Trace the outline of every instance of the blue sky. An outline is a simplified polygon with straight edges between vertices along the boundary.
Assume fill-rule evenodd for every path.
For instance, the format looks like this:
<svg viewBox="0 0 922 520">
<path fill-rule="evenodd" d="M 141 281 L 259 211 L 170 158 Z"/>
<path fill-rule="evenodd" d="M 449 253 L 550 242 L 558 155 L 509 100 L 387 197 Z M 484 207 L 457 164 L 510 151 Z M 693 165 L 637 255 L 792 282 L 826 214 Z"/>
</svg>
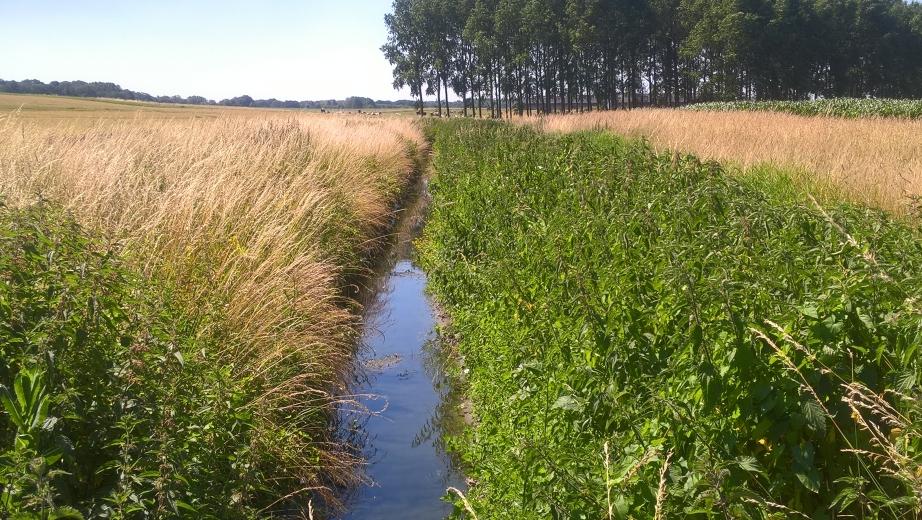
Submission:
<svg viewBox="0 0 922 520">
<path fill-rule="evenodd" d="M 383 17 L 390 9 L 391 0 L 269 0 L 248 2 L 233 0 L 161 0 L 137 2 L 130 0 L 0 0 L 0 78 L 9 80 L 38 79 L 43 81 L 62 80 L 113 81 L 125 88 L 161 95 L 201 95 L 216 99 L 248 94 L 255 98 L 304 99 L 340 99 L 354 94 L 384 100 L 410 97 L 392 90 L 390 67 L 379 49 L 387 37 Z"/>
</svg>

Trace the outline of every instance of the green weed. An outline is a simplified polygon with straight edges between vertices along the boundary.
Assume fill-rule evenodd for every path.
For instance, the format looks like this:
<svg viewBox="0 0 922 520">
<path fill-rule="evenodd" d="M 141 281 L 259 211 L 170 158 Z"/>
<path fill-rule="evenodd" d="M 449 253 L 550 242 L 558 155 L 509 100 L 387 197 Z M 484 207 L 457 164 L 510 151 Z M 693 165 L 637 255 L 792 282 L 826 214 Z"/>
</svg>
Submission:
<svg viewBox="0 0 922 520">
<path fill-rule="evenodd" d="M 922 437 L 895 426 L 880 410 L 915 425 L 920 370 L 922 241 L 918 229 L 872 209 L 846 204 L 820 205 L 786 183 L 773 184 L 770 176 L 733 178 L 717 164 L 652 151 L 646 144 L 594 132 L 557 136 L 495 124 L 452 122 L 429 128 L 435 143 L 433 202 L 420 253 L 434 293 L 450 312 L 476 422 L 465 435 L 452 441 L 476 483 L 467 497 L 480 518 L 767 518 L 855 516 L 897 518 L 919 514 L 919 485 L 905 476 L 918 466 Z M 854 394 L 855 384 L 864 390 L 864 402 Z"/>
<path fill-rule="evenodd" d="M 78 518 L 83 517 L 134 518 L 146 516 L 241 517 L 256 516 L 254 503 L 275 501 L 278 495 L 260 483 L 260 466 L 252 461 L 253 411 L 243 406 L 254 398 L 246 380 L 232 377 L 229 368 L 209 358 L 209 340 L 196 333 L 196 324 L 181 316 L 165 288 L 154 287 L 122 267 L 117 255 L 81 230 L 67 215 L 44 203 L 20 210 L 0 206 L 0 406 L 0 518 Z"/>
</svg>

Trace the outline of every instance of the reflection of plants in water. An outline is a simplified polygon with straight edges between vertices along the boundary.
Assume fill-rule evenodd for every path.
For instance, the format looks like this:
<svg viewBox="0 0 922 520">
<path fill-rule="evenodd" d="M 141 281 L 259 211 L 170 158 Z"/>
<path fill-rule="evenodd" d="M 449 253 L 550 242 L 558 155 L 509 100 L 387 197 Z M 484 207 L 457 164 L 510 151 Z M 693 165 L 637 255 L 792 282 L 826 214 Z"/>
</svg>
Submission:
<svg viewBox="0 0 922 520">
<path fill-rule="evenodd" d="M 372 437 L 367 426 L 372 417 L 381 416 L 388 409 L 389 401 L 383 396 L 365 393 L 342 397 L 339 406 L 339 413 L 334 422 L 334 426 L 339 433 L 338 437 L 349 452 L 365 461 L 363 467 L 370 465 L 377 453 Z M 361 362 L 355 362 L 352 388 L 370 388 L 373 382 L 374 374 L 363 366 Z M 366 485 L 370 482 L 365 474 L 359 485 Z"/>
<path fill-rule="evenodd" d="M 396 262 L 393 258 L 388 258 L 386 264 L 363 291 L 365 295 L 362 330 L 364 329 L 363 338 L 357 349 L 357 354 L 353 362 L 349 391 L 353 392 L 360 389 L 368 389 L 373 386 L 375 373 L 367 368 L 364 361 L 374 352 L 367 337 L 374 335 L 383 336 L 383 329 L 389 317 L 385 313 L 393 286 L 390 281 L 390 273 Z M 367 426 L 372 417 L 380 415 L 387 409 L 388 404 L 385 397 L 372 394 L 359 393 L 351 396 L 344 396 L 339 408 L 339 412 L 334 421 L 339 440 L 351 453 L 365 461 L 362 472 L 370 465 L 377 453 L 368 430 Z M 355 489 L 343 490 L 349 492 L 370 483 L 367 474 L 363 474 L 361 481 Z"/>
<path fill-rule="evenodd" d="M 452 470 L 460 467 L 460 460 L 455 453 L 451 452 L 445 442 L 446 438 L 460 434 L 463 430 L 465 425 L 463 410 L 463 393 L 459 385 L 449 374 L 447 368 L 451 362 L 441 336 L 437 335 L 425 342 L 422 348 L 423 356 L 423 365 L 432 382 L 435 389 L 439 396 L 439 400 L 431 416 L 417 434 L 413 442 L 414 447 L 430 441 L 439 453 L 447 457 Z"/>
<path fill-rule="evenodd" d="M 372 485 L 372 481 L 366 470 L 377 454 L 367 426 L 372 417 L 379 415 L 387 409 L 387 401 L 383 397 L 369 394 L 356 394 L 341 397 L 338 407 L 339 411 L 333 421 L 332 427 L 337 433 L 337 438 L 344 452 L 354 460 L 363 462 L 355 466 L 356 476 L 354 481 L 345 486 L 337 486 L 337 492 L 347 503 L 352 495 L 363 486 Z M 354 364 L 351 388 L 369 388 L 373 376 L 357 360 Z M 385 401 L 382 405 L 377 406 L 379 400 Z"/>
</svg>

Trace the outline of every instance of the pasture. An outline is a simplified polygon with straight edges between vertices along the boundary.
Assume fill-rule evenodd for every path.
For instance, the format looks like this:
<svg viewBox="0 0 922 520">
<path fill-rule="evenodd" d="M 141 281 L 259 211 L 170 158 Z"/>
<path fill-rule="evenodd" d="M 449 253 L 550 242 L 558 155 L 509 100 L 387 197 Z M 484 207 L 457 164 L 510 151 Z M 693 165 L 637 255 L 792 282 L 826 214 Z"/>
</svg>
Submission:
<svg viewBox="0 0 922 520">
<path fill-rule="evenodd" d="M 252 108 L 205 105 L 151 103 L 123 100 L 23 94 L 0 93 L 0 117 L 8 116 L 15 113 L 18 118 L 53 124 L 63 121 L 80 122 L 86 124 L 93 124 L 99 120 L 136 119 L 211 119 L 237 117 L 269 116 L 280 117 L 309 115 L 319 117 L 349 116 L 374 117 L 366 112 L 376 112 L 382 117 L 400 117 L 413 115 L 415 110 L 402 108 L 386 109 L 369 109 L 358 115 L 357 110 L 334 109 L 322 115 L 319 109 L 286 109 Z"/>
<path fill-rule="evenodd" d="M 0 93 L 0 114 L 7 116 L 15 112 L 20 118 L 44 121 L 51 124 L 64 120 L 84 120 L 88 122 L 100 119 L 133 119 L 137 118 L 154 119 L 174 119 L 213 118 L 231 113 L 234 109 L 226 107 L 212 107 L 189 105 L 173 105 L 120 100 L 20 94 Z"/>
</svg>

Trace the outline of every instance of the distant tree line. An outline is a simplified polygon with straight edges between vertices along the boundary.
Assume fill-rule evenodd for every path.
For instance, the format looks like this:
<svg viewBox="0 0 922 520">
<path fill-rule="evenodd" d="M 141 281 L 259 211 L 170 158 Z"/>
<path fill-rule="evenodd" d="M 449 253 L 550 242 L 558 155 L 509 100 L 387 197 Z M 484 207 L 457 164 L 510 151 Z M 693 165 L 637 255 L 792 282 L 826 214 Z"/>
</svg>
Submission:
<svg viewBox="0 0 922 520">
<path fill-rule="evenodd" d="M 355 96 L 340 100 L 302 101 L 270 99 L 254 99 L 247 95 L 216 101 L 200 96 L 155 96 L 142 92 L 137 92 L 123 88 L 117 84 L 109 82 L 53 81 L 47 84 L 37 80 L 9 81 L 0 79 L 0 92 L 11 93 L 57 95 L 81 97 L 106 98 L 151 102 L 198 105 L 212 105 L 268 108 L 313 109 L 373 109 L 414 107 L 417 103 L 413 100 L 387 101 Z"/>
<path fill-rule="evenodd" d="M 409 87 L 420 111 L 424 96 L 436 96 L 439 111 L 451 88 L 475 114 L 497 117 L 517 113 L 573 111 L 675 105 L 701 101 L 758 100 L 799 100 L 817 97 L 922 97 L 922 4 L 893 0 L 394 0 L 393 11 L 384 18 L 390 35 L 382 50 L 393 66 L 394 88 Z"/>
</svg>

